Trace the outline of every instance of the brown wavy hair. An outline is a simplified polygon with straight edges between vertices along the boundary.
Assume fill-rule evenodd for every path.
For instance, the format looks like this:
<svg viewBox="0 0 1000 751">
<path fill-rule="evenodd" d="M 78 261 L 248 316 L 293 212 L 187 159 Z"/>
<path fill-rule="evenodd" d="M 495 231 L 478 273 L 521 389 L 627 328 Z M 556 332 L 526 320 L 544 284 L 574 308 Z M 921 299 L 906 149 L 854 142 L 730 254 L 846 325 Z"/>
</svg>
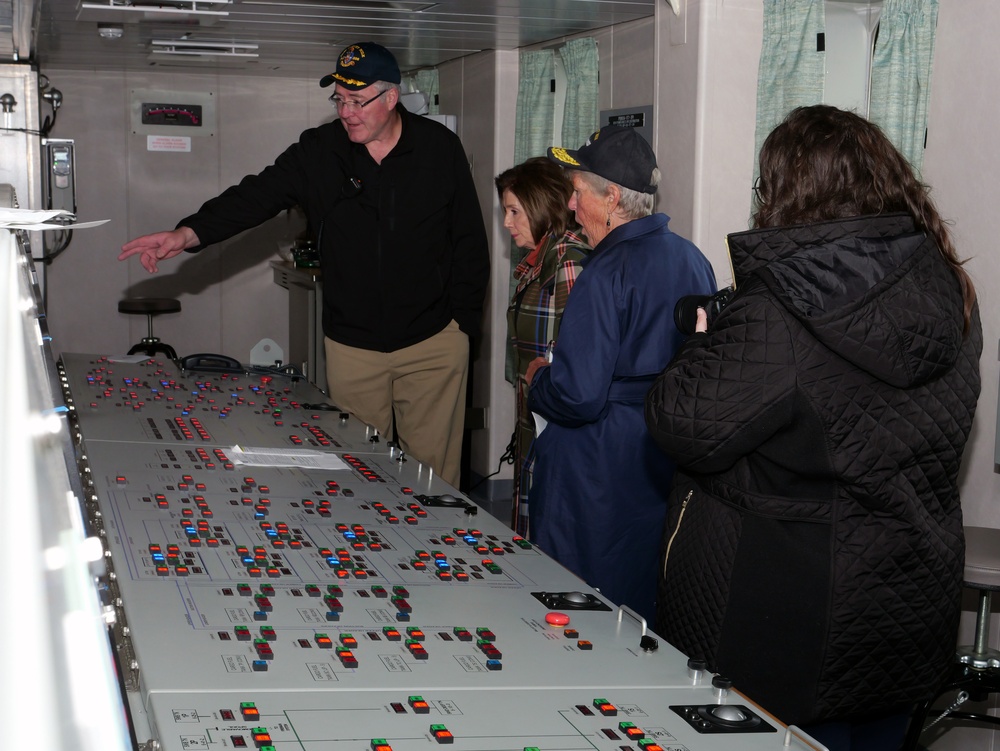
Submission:
<svg viewBox="0 0 1000 751">
<path fill-rule="evenodd" d="M 575 224 L 572 212 L 567 208 L 574 189 L 571 181 L 563 169 L 545 157 L 533 157 L 503 172 L 494 179 L 501 205 L 505 191 L 509 190 L 518 200 L 528 217 L 533 238 L 538 242 L 550 233 L 560 237 Z"/>
<path fill-rule="evenodd" d="M 964 301 L 965 327 L 967 331 L 975 298 L 975 289 L 951 240 L 950 233 L 929 196 L 929 188 L 918 179 L 911 166 L 877 126 L 856 114 L 826 104 L 796 108 L 768 136 L 762 146 L 759 159 L 759 174 L 752 225 L 756 227 L 774 227 L 859 216 L 904 212 L 912 217 L 918 229 L 934 237 L 940 252 L 960 283 Z"/>
</svg>

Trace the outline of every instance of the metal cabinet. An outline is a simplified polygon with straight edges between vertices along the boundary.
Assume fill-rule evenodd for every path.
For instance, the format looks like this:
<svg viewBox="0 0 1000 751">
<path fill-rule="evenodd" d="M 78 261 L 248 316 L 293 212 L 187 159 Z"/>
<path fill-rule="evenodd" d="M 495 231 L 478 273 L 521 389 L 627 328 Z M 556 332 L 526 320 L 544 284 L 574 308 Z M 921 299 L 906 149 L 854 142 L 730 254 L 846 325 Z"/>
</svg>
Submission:
<svg viewBox="0 0 1000 751">
<path fill-rule="evenodd" d="M 323 307 L 321 273 L 319 269 L 298 268 L 288 262 L 276 260 L 271 262 L 275 283 L 288 291 L 289 317 L 289 351 L 287 355 L 287 362 L 300 366 L 309 381 L 325 392 L 327 387 L 324 337 L 322 327 L 322 311 Z"/>
</svg>

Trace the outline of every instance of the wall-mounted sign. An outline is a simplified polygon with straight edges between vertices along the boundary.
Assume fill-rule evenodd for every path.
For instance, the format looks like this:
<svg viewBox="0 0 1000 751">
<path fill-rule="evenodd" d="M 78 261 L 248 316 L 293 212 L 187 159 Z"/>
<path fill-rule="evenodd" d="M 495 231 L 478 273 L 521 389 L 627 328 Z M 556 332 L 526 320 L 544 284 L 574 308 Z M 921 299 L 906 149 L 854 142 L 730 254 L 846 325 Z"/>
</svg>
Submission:
<svg viewBox="0 0 1000 751">
<path fill-rule="evenodd" d="M 608 120 L 609 124 L 621 127 L 636 128 L 640 128 L 644 126 L 645 122 L 645 113 L 640 111 L 610 116 Z"/>
<path fill-rule="evenodd" d="M 600 111 L 601 125 L 613 125 L 637 129 L 650 145 L 653 141 L 652 105 Z"/>
<path fill-rule="evenodd" d="M 147 135 L 147 151 L 170 152 L 191 152 L 191 138 L 186 136 Z"/>
</svg>

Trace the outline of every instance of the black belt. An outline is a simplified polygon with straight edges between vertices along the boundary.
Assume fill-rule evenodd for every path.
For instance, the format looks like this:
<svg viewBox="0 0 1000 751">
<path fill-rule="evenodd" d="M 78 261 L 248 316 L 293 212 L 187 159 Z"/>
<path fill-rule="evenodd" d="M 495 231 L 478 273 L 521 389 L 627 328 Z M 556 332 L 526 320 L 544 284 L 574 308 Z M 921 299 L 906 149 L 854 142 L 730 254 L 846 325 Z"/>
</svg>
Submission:
<svg viewBox="0 0 1000 751">
<path fill-rule="evenodd" d="M 648 392 L 655 380 L 655 377 L 624 381 L 622 380 L 612 382 L 610 386 L 608 397 L 609 401 L 629 403 L 644 402 Z"/>
</svg>

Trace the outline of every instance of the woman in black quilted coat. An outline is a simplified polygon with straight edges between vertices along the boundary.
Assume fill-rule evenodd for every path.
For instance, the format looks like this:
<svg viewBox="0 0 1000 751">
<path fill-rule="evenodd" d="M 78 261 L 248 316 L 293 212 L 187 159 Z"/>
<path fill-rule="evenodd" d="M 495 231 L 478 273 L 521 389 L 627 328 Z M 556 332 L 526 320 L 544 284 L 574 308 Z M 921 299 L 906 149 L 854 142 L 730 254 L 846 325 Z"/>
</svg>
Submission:
<svg viewBox="0 0 1000 751">
<path fill-rule="evenodd" d="M 710 323 L 699 313 L 699 332 L 690 337 L 647 395 L 646 422 L 655 441 L 678 465 L 665 535 L 658 605 L 658 629 L 677 649 L 700 659 L 785 723 L 799 724 L 832 749 L 898 749 L 913 704 L 930 697 L 952 660 L 957 636 L 965 546 L 957 477 L 980 391 L 981 326 L 972 282 L 962 267 L 943 221 L 909 165 L 877 127 L 856 115 L 823 105 L 797 109 L 771 133 L 762 147 L 754 229 L 728 236 L 737 291 Z"/>
</svg>

